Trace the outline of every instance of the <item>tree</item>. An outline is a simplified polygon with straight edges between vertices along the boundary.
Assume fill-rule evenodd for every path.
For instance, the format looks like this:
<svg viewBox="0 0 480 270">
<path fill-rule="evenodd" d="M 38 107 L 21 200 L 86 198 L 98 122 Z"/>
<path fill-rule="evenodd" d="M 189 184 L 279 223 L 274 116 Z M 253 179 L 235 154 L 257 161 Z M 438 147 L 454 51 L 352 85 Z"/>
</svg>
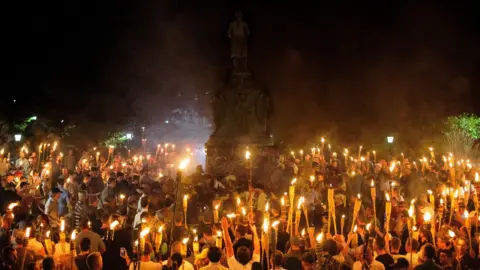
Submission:
<svg viewBox="0 0 480 270">
<path fill-rule="evenodd" d="M 465 158 L 470 157 L 475 157 L 478 153 L 479 148 L 477 142 L 480 138 L 480 117 L 473 114 L 463 114 L 461 115 L 448 117 L 443 132 L 444 137 L 450 152 L 453 152 L 456 156 Z"/>
</svg>

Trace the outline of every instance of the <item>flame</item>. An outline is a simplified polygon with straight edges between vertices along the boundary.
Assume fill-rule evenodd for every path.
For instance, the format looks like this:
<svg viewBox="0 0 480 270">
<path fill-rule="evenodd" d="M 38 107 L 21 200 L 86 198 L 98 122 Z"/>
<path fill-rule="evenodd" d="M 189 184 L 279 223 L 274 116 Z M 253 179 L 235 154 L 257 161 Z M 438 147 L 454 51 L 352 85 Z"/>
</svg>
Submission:
<svg viewBox="0 0 480 270">
<path fill-rule="evenodd" d="M 412 229 L 413 231 L 417 231 L 417 227 L 415 226 L 413 226 Z"/>
<path fill-rule="evenodd" d="M 469 213 L 468 210 L 465 210 L 463 214 L 463 218 L 466 219 L 470 218 L 469 217 Z"/>
<path fill-rule="evenodd" d="M 372 178 L 371 183 L 371 187 L 374 187 L 374 182 Z"/>
<path fill-rule="evenodd" d="M 226 216 L 231 219 L 236 217 L 236 214 L 234 213 L 229 213 L 231 214 L 227 214 Z"/>
<path fill-rule="evenodd" d="M 160 233 L 164 232 L 163 231 L 164 225 L 160 225 L 162 226 L 159 226 L 158 231 Z M 195 233 L 196 233 L 196 232 L 195 231 Z"/>
<path fill-rule="evenodd" d="M 322 136 L 321 141 L 322 144 L 323 142 L 324 144 L 325 140 Z"/>
<path fill-rule="evenodd" d="M 388 201 L 390 201 L 390 198 L 388 193 L 385 193 L 386 199 Z"/>
<path fill-rule="evenodd" d="M 187 237 L 186 239 L 185 237 L 182 241 L 182 242 L 185 246 L 189 241 L 189 238 Z"/>
<path fill-rule="evenodd" d="M 110 224 L 110 230 L 114 230 L 119 224 L 119 221 L 116 220 L 114 221 Z"/>
<path fill-rule="evenodd" d="M 414 213 L 414 207 L 412 206 L 410 206 L 408 211 L 409 217 L 413 217 Z"/>
<path fill-rule="evenodd" d="M 301 209 L 301 207 L 304 201 L 304 197 L 303 196 L 299 198 L 297 206 L 297 209 Z"/>
<path fill-rule="evenodd" d="M 123 194 L 120 194 L 119 196 L 121 200 L 125 199 L 127 197 Z"/>
<path fill-rule="evenodd" d="M 246 216 L 244 215 L 246 215 L 246 210 L 243 206 L 241 209 L 242 215 Z"/>
<path fill-rule="evenodd" d="M 454 197 L 455 199 L 458 198 L 459 192 L 458 188 L 456 191 L 455 189 Z"/>
<path fill-rule="evenodd" d="M 431 190 L 427 190 L 427 193 L 431 195 L 432 195 L 433 192 Z"/>
<path fill-rule="evenodd" d="M 274 228 L 278 228 L 276 227 L 278 226 L 280 222 L 277 220 L 278 221 L 274 221 L 271 226 Z"/>
<path fill-rule="evenodd" d="M 301 232 L 301 236 L 304 237 L 305 235 L 305 228 L 303 228 Z"/>
<path fill-rule="evenodd" d="M 448 235 L 452 238 L 454 238 L 456 236 L 455 232 L 451 231 L 453 230 L 448 230 Z"/>
<path fill-rule="evenodd" d="M 345 219 L 345 214 L 343 214 L 341 218 L 344 219 Z"/>
<path fill-rule="evenodd" d="M 475 174 L 475 182 L 479 182 L 480 181 L 479 174 L 477 171 Z"/>
<path fill-rule="evenodd" d="M 310 178 L 310 182 L 314 182 L 315 180 L 315 176 L 311 175 Z"/>
<path fill-rule="evenodd" d="M 65 220 L 63 219 L 61 219 L 61 224 L 60 228 L 62 232 L 65 230 Z"/>
<path fill-rule="evenodd" d="M 298 178 L 294 178 L 291 182 L 291 185 L 294 185 L 296 183 L 297 179 Z"/>
<path fill-rule="evenodd" d="M 281 201 L 281 205 L 284 206 L 285 206 L 285 199 L 282 195 Z"/>
<path fill-rule="evenodd" d="M 268 212 L 269 210 L 269 202 L 266 202 L 265 207 L 265 211 Z"/>
<path fill-rule="evenodd" d="M 361 194 L 359 192 L 357 195 L 357 199 L 360 200 L 361 198 Z"/>
<path fill-rule="evenodd" d="M 245 158 L 248 160 L 252 159 L 251 158 L 251 154 L 249 150 L 246 150 L 245 154 Z"/>
<path fill-rule="evenodd" d="M 429 151 L 432 152 L 434 151 L 434 148 L 433 147 L 429 147 Z"/>
<path fill-rule="evenodd" d="M 220 204 L 216 204 L 214 207 L 215 210 L 218 210 L 220 206 Z"/>
<path fill-rule="evenodd" d="M 46 238 L 49 238 L 50 236 L 50 230 L 46 232 Z"/>
<path fill-rule="evenodd" d="M 358 228 L 357 225 L 355 225 L 353 231 L 355 233 L 356 233 Z"/>
<path fill-rule="evenodd" d="M 148 228 L 146 228 L 140 232 L 140 236 L 141 238 L 145 238 L 146 235 L 150 233 L 150 228 L 146 227 Z"/>
<path fill-rule="evenodd" d="M 430 222 L 432 218 L 431 214 L 429 213 L 431 212 L 426 211 L 424 214 L 423 218 L 425 222 Z"/>
<path fill-rule="evenodd" d="M 396 164 L 397 163 L 393 162 L 392 163 L 390 167 L 390 172 L 393 172 L 395 168 Z"/>
<path fill-rule="evenodd" d="M 237 197 L 236 203 L 237 201 L 237 206 L 241 205 L 241 201 L 240 197 Z"/>
<path fill-rule="evenodd" d="M 444 201 L 442 197 L 440 200 L 440 203 L 441 205 L 444 204 Z"/>
<path fill-rule="evenodd" d="M 317 242 L 320 243 L 322 242 L 323 238 L 323 232 L 322 232 L 318 234 L 317 237 Z M 358 225 L 355 225 L 355 229 L 357 226 Z"/>
<path fill-rule="evenodd" d="M 76 237 L 76 231 L 72 231 L 71 236 L 71 241 L 74 241 Z"/>
<path fill-rule="evenodd" d="M 26 237 L 27 239 L 30 238 L 31 231 L 31 227 L 27 227 L 26 230 Z"/>
<path fill-rule="evenodd" d="M 8 209 L 10 210 L 14 210 L 12 209 L 19 205 L 19 204 L 20 203 L 16 202 L 14 203 L 9 204 Z"/>
<path fill-rule="evenodd" d="M 266 232 L 268 232 L 269 226 L 269 220 L 265 218 L 262 226 L 263 227 L 263 231 Z"/>
<path fill-rule="evenodd" d="M 222 237 L 222 232 L 219 230 L 217 230 L 216 233 L 217 237 L 220 238 Z"/>
<path fill-rule="evenodd" d="M 188 158 L 186 158 L 182 160 L 179 165 L 178 168 L 182 171 L 184 170 L 190 161 L 190 159 Z"/>
<path fill-rule="evenodd" d="M 366 226 L 366 230 L 368 230 L 369 231 L 371 227 L 371 223 L 368 223 Z"/>
</svg>

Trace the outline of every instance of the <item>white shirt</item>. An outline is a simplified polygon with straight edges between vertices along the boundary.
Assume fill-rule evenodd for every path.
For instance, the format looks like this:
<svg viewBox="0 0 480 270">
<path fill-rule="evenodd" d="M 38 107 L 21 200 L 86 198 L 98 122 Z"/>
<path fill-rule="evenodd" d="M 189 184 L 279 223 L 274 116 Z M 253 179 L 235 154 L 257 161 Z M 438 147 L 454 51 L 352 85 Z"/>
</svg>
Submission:
<svg viewBox="0 0 480 270">
<path fill-rule="evenodd" d="M 229 269 L 242 270 L 251 270 L 252 263 L 255 262 L 260 262 L 260 255 L 258 254 L 254 254 L 251 261 L 246 265 L 243 265 L 238 262 L 235 258 L 235 256 L 233 256 L 227 259 L 227 264 L 228 262 Z"/>
<path fill-rule="evenodd" d="M 148 211 L 147 209 L 143 208 L 140 209 L 142 210 L 136 213 L 138 214 L 136 214 L 134 219 L 133 228 L 134 228 L 139 224 L 141 223 L 141 217 L 142 213 Z"/>
<path fill-rule="evenodd" d="M 200 268 L 200 270 L 222 270 L 229 269 L 223 266 L 219 263 L 214 263 L 210 262 L 209 265 L 208 265 L 204 267 Z"/>
<path fill-rule="evenodd" d="M 140 262 L 140 270 L 158 270 L 162 269 L 162 264 L 150 261 L 148 262 Z M 134 263 L 131 263 L 129 268 L 130 270 L 134 270 Z"/>
<path fill-rule="evenodd" d="M 182 266 L 180 266 L 178 270 L 194 270 L 194 268 L 192 264 L 188 261 L 185 260 L 185 258 L 182 262 Z M 162 262 L 162 265 L 167 265 L 168 261 L 169 260 L 166 260 Z"/>
</svg>

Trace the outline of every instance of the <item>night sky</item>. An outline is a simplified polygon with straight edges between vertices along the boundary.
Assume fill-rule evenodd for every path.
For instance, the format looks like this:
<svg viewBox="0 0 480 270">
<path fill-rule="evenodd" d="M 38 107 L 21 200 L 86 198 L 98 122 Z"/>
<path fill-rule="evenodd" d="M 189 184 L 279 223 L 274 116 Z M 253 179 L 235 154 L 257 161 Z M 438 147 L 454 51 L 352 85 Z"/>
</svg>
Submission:
<svg viewBox="0 0 480 270">
<path fill-rule="evenodd" d="M 121 123 L 132 118 L 149 124 L 163 121 L 170 109 L 177 107 L 192 107 L 205 114 L 209 113 L 208 100 L 224 84 L 230 67 L 228 39 L 226 33 L 229 22 L 234 19 L 234 11 L 241 10 L 250 28 L 249 49 L 249 64 L 257 86 L 269 90 L 274 104 L 273 132 L 294 140 L 328 131 L 348 141 L 373 136 L 379 133 L 419 127 L 436 118 L 461 112 L 480 112 L 480 2 L 471 1 L 162 1 L 147 1 L 9 1 L 3 9 L 4 42 L 3 57 L 6 70 L 1 103 L 4 117 L 13 118 L 34 114 L 53 119 L 61 119 Z"/>
</svg>

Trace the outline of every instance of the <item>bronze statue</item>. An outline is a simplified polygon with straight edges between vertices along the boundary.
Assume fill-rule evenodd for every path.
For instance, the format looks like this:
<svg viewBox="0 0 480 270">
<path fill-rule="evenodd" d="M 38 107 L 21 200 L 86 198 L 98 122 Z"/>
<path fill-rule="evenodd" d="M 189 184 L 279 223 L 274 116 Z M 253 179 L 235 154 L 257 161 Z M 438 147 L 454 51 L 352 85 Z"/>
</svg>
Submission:
<svg viewBox="0 0 480 270">
<path fill-rule="evenodd" d="M 229 24 L 228 36 L 231 40 L 231 53 L 230 55 L 233 61 L 234 67 L 235 72 L 247 72 L 247 60 L 248 56 L 247 51 L 247 38 L 250 34 L 248 26 L 243 20 L 243 16 L 241 12 L 236 12 L 235 16 L 236 20 Z"/>
</svg>

